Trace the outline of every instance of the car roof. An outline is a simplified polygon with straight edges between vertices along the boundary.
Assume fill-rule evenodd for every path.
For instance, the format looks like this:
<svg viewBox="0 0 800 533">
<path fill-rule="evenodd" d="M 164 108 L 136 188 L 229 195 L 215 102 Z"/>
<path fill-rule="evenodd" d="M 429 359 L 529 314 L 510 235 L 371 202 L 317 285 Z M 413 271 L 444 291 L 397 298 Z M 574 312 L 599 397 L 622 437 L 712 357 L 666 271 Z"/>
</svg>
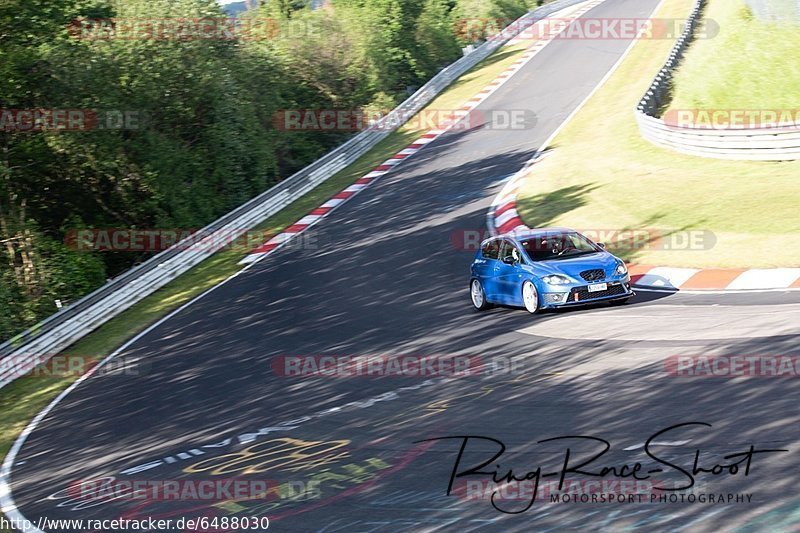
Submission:
<svg viewBox="0 0 800 533">
<path fill-rule="evenodd" d="M 545 228 L 534 228 L 505 235 L 507 237 L 520 241 L 541 236 L 545 236 L 549 234 L 558 233 L 562 234 L 571 233 L 577 233 L 577 231 L 573 229 L 564 227 L 547 227 Z"/>
<path fill-rule="evenodd" d="M 502 239 L 504 238 L 514 240 L 520 242 L 532 238 L 543 236 L 554 233 L 578 233 L 576 230 L 564 227 L 547 227 L 543 228 L 531 228 L 521 231 L 497 235 L 486 239 L 480 244 L 482 245 L 492 240 Z"/>
</svg>

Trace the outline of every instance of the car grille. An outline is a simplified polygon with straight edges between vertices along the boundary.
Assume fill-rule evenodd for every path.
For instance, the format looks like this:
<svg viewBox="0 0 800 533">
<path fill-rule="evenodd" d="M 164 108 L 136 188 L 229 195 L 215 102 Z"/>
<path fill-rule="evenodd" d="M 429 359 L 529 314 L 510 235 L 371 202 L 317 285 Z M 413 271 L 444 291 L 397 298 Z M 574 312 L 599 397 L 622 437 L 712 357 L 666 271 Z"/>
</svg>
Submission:
<svg viewBox="0 0 800 533">
<path fill-rule="evenodd" d="M 620 284 L 609 285 L 606 291 L 590 292 L 588 291 L 588 287 L 583 287 L 573 288 L 568 299 L 569 302 L 590 300 L 605 297 L 624 294 L 626 291 L 625 285 Z M 578 296 L 577 301 L 575 297 L 576 293 Z"/>
<path fill-rule="evenodd" d="M 605 274 L 604 270 L 600 269 L 593 269 L 580 272 L 580 276 L 587 281 L 599 281 L 605 279 Z"/>
</svg>

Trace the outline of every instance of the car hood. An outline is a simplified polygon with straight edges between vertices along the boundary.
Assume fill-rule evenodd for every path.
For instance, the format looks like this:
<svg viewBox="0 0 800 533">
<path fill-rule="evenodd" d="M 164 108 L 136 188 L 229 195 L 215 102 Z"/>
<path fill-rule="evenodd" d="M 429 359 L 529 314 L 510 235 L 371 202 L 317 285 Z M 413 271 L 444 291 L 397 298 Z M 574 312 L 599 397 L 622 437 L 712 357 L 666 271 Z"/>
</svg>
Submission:
<svg viewBox="0 0 800 533">
<path fill-rule="evenodd" d="M 618 258 L 607 252 L 599 252 L 581 256 L 570 259 L 566 259 L 543 261 L 536 263 L 539 267 L 551 274 L 563 274 L 572 278 L 580 282 L 584 281 L 580 276 L 580 272 L 591 269 L 603 269 L 605 273 L 606 277 L 611 277 L 618 262 Z"/>
</svg>

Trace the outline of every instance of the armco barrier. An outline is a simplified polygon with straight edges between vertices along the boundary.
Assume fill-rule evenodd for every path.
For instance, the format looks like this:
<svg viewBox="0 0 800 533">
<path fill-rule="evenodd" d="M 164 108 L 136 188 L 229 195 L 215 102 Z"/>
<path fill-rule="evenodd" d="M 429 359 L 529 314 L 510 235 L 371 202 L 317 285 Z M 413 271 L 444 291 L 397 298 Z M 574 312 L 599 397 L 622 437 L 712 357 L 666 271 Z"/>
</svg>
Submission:
<svg viewBox="0 0 800 533">
<path fill-rule="evenodd" d="M 709 129 L 668 124 L 658 115 L 667 102 L 673 72 L 681 60 L 687 47 L 691 41 L 707 0 L 696 0 L 684 31 L 671 51 L 667 60 L 636 108 L 635 115 L 641 136 L 656 145 L 672 149 L 685 154 L 711 158 L 749 160 L 793 160 L 800 159 L 800 131 L 795 127 L 729 129 Z"/>
<path fill-rule="evenodd" d="M 213 254 L 214 246 L 203 246 L 215 238 L 214 232 L 223 232 L 233 238 L 258 224 L 299 198 L 355 161 L 426 105 L 447 86 L 534 22 L 560 10 L 583 2 L 585 0 L 556 0 L 525 15 L 467 55 L 445 68 L 373 127 L 362 132 L 298 172 L 202 229 L 200 234 L 209 234 L 208 238 L 188 247 L 189 240 L 179 242 L 49 317 L 29 330 L 0 345 L 0 358 L 13 357 L 14 364 L 0 365 L 0 389 L 19 376 L 16 368 L 27 366 L 30 362 L 45 359 L 68 347 L 104 323 L 118 315 Z M 384 121 L 392 121 L 393 128 L 385 128 Z"/>
</svg>

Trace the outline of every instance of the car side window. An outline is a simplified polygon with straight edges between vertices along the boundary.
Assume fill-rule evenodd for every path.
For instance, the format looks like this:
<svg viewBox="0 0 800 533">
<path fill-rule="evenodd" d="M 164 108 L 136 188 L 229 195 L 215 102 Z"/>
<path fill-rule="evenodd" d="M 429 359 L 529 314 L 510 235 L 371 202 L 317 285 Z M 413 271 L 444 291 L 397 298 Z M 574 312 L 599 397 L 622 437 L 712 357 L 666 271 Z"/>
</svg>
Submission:
<svg viewBox="0 0 800 533">
<path fill-rule="evenodd" d="M 500 245 L 499 241 L 495 240 L 491 240 L 483 245 L 482 250 L 482 257 L 488 259 L 493 259 L 495 260 L 499 258 Z"/>
<path fill-rule="evenodd" d="M 515 246 L 510 242 L 504 240 L 502 248 L 500 253 L 500 257 L 501 261 L 507 257 L 513 257 L 517 263 L 521 263 L 522 261 L 521 255 Z"/>
</svg>

